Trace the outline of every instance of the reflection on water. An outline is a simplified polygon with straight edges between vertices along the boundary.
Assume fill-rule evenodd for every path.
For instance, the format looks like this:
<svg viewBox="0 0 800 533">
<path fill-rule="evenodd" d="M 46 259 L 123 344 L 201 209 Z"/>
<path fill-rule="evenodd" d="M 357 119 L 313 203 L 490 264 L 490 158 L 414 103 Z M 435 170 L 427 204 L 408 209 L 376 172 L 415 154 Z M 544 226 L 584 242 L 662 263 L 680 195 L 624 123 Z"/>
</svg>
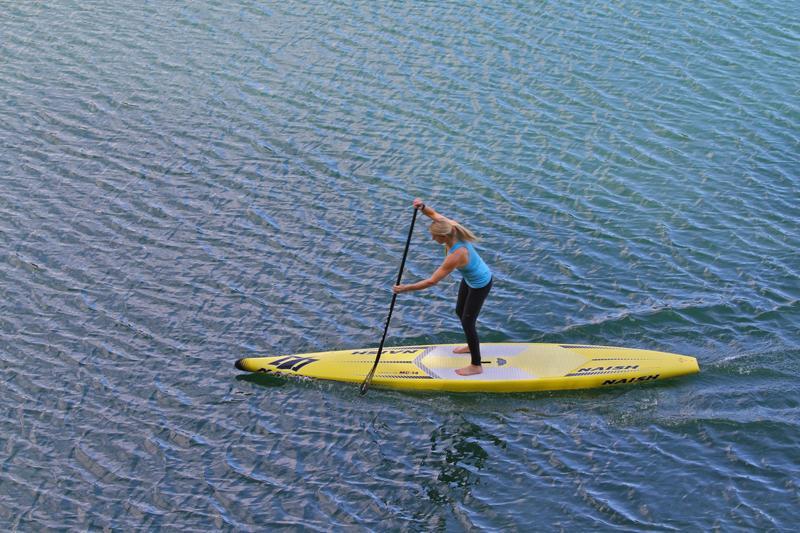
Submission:
<svg viewBox="0 0 800 533">
<path fill-rule="evenodd" d="M 482 430 L 478 425 L 462 419 L 454 425 L 444 425 L 436 429 L 430 436 L 430 452 L 424 464 L 425 468 L 438 470 L 437 483 L 429 483 L 426 487 L 426 494 L 434 503 L 451 503 L 462 500 L 479 481 L 478 474 L 490 457 L 491 446 L 502 447 L 503 443 L 500 439 Z M 454 497 L 452 491 L 459 491 Z"/>
<path fill-rule="evenodd" d="M 238 381 L 242 381 L 269 388 L 272 387 L 281 387 L 287 384 L 287 378 L 271 373 L 250 373 L 246 374 L 242 374 L 236 375 L 235 379 Z M 292 382 L 298 382 L 301 380 L 293 379 Z"/>
</svg>

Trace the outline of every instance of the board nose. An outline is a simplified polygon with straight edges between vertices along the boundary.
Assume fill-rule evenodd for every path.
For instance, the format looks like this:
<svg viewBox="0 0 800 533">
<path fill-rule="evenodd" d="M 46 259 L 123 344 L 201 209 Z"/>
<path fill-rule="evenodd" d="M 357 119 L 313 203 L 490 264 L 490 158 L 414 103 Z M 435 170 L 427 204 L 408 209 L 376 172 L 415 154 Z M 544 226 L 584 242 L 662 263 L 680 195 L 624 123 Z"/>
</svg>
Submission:
<svg viewBox="0 0 800 533">
<path fill-rule="evenodd" d="M 240 359 L 236 360 L 234 365 L 236 369 L 243 371 L 246 371 L 243 364 L 244 359 Z"/>
</svg>

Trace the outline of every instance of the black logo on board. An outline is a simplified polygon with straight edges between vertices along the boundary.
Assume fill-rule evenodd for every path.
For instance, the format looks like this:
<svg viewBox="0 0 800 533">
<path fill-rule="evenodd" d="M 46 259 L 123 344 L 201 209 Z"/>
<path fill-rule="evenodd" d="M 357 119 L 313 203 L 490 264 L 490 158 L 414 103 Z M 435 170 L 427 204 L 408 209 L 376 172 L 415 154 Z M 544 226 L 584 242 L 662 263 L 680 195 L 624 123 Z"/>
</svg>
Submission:
<svg viewBox="0 0 800 533">
<path fill-rule="evenodd" d="M 282 356 L 271 362 L 269 364 L 280 370 L 286 370 L 297 371 L 305 366 L 318 360 L 310 357 L 292 356 Z"/>
<path fill-rule="evenodd" d="M 618 379 L 609 379 L 604 381 L 602 385 L 604 386 L 608 385 L 627 384 L 648 381 L 652 380 L 656 380 L 661 376 L 657 374 L 655 375 L 641 376 L 637 377 Z"/>
</svg>

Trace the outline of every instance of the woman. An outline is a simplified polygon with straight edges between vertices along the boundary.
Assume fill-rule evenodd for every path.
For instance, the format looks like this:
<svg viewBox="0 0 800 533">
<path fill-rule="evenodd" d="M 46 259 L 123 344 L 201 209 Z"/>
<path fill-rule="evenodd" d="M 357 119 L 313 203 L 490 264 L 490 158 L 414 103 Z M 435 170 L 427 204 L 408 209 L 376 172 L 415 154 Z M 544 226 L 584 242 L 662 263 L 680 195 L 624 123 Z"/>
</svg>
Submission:
<svg viewBox="0 0 800 533">
<path fill-rule="evenodd" d="M 486 298 L 491 289 L 493 279 L 491 271 L 475 250 L 471 243 L 478 240 L 474 234 L 456 222 L 443 216 L 417 198 L 413 203 L 414 207 L 433 220 L 429 228 L 433 240 L 446 246 L 447 254 L 443 264 L 427 279 L 411 284 L 393 286 L 393 290 L 396 294 L 411 291 L 423 290 L 436 284 L 455 270 L 459 270 L 463 276 L 459 290 L 456 313 L 459 317 L 467 339 L 467 346 L 454 349 L 454 353 L 471 353 L 471 365 L 455 370 L 458 375 L 467 376 L 482 373 L 480 346 L 476 328 L 477 317 Z"/>
</svg>

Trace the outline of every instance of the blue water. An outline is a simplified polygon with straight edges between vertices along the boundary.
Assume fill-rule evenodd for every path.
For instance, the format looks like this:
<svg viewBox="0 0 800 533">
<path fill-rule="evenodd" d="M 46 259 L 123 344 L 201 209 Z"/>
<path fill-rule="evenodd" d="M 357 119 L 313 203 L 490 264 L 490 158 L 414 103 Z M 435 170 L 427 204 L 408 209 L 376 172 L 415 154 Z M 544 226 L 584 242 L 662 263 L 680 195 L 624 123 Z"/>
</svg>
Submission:
<svg viewBox="0 0 800 533">
<path fill-rule="evenodd" d="M 800 94 L 800 4 L 780 2 L 484 2 L 470 6 L 440 2 L 195 2 L 189 3 L 0 2 L 0 395 L 0 524 L 4 529 L 331 530 L 793 530 L 800 505 L 800 254 Z M 376 390 L 361 398 L 353 385 L 241 376 L 231 364 L 240 357 L 374 346 L 378 344 L 416 195 L 481 235 L 480 250 L 497 278 L 478 324 L 483 341 L 588 343 L 656 349 L 696 356 L 702 369 L 698 376 L 629 388 L 512 395 L 415 394 Z M 400 296 L 387 342 L 394 345 L 462 341 L 454 311 L 456 277 L 424 292 Z M 415 233 L 404 280 L 428 277 L 443 257 L 422 226 Z"/>
</svg>

